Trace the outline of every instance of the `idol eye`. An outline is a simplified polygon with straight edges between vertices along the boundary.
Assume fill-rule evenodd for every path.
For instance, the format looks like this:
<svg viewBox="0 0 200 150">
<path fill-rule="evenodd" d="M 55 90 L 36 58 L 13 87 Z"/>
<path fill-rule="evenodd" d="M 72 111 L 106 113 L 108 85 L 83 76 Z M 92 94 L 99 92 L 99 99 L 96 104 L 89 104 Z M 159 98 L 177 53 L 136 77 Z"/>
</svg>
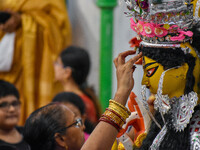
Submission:
<svg viewBox="0 0 200 150">
<path fill-rule="evenodd" d="M 157 71 L 158 67 L 159 66 L 152 68 L 148 70 L 147 69 L 147 73 L 146 76 L 149 77 L 150 77 Z"/>
</svg>

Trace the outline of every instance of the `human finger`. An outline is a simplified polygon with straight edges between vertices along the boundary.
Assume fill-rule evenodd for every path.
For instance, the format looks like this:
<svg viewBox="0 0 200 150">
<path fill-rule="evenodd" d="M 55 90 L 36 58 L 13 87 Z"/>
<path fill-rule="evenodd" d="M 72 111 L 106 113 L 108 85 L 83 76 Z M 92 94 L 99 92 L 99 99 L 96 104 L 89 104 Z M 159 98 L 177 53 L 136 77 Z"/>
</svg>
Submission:
<svg viewBox="0 0 200 150">
<path fill-rule="evenodd" d="M 128 61 L 127 62 L 127 66 L 132 68 L 134 63 L 138 61 L 142 56 L 142 52 L 140 52 L 140 53 L 132 58 Z"/>
<path fill-rule="evenodd" d="M 133 59 L 134 63 L 138 61 L 138 59 L 142 57 L 142 52 L 141 52 L 134 58 Z"/>
<path fill-rule="evenodd" d="M 113 61 L 115 66 L 116 68 L 118 64 L 118 62 L 117 64 L 118 58 L 117 56 Z"/>
<path fill-rule="evenodd" d="M 15 27 L 15 20 L 13 15 L 12 17 L 7 20 L 9 21 L 6 21 L 6 23 L 4 25 L 3 31 L 8 32 L 13 32 Z"/>
<path fill-rule="evenodd" d="M 2 30 L 5 32 L 7 32 L 7 25 L 4 24 L 2 27 Z"/>
<path fill-rule="evenodd" d="M 2 31 L 3 30 L 4 32 L 8 32 L 10 24 L 7 22 L 3 25 Z"/>
<path fill-rule="evenodd" d="M 123 52 L 119 54 L 118 59 L 118 64 L 121 65 L 125 63 L 125 59 L 127 56 L 135 54 L 137 52 L 134 50 L 130 50 Z"/>
</svg>

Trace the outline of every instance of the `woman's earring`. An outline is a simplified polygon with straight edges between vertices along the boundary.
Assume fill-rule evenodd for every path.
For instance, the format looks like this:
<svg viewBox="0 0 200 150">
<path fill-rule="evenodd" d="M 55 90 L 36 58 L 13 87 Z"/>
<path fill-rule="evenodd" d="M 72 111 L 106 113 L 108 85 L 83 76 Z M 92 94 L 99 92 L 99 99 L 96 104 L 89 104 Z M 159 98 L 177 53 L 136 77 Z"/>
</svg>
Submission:
<svg viewBox="0 0 200 150">
<path fill-rule="evenodd" d="M 68 150 L 68 146 L 66 144 L 65 149 L 66 150 Z"/>
</svg>

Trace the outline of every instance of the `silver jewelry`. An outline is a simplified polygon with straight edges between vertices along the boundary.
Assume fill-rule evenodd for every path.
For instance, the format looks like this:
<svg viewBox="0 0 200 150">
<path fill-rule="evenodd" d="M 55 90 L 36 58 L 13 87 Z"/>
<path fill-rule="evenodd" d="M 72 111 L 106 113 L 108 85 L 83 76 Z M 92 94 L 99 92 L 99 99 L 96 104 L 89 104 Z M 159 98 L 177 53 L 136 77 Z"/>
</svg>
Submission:
<svg viewBox="0 0 200 150">
<path fill-rule="evenodd" d="M 149 108 L 146 97 L 146 85 L 142 85 L 142 89 L 141 92 L 143 105 L 147 111 L 148 109 L 149 111 Z"/>
<path fill-rule="evenodd" d="M 196 106 L 198 98 L 197 93 L 193 92 L 193 91 L 186 95 L 182 95 L 181 97 L 177 98 L 176 97 L 171 99 L 167 96 L 169 95 L 162 95 L 163 83 L 164 77 L 166 72 L 175 68 L 171 68 L 163 72 L 160 78 L 158 88 L 157 93 L 155 97 L 156 98 L 154 102 L 154 108 L 160 112 L 163 120 L 165 124 L 165 121 L 163 115 L 164 114 L 168 113 L 169 109 L 170 111 L 170 112 L 173 116 L 172 115 L 173 121 L 172 119 L 173 125 L 176 131 L 183 131 L 189 122 L 193 112 L 194 112 L 194 107 Z"/>
<path fill-rule="evenodd" d="M 164 138 L 164 136 L 165 136 L 167 132 L 167 128 L 165 124 L 162 129 L 156 137 L 153 142 L 151 146 L 150 145 L 150 150 L 159 150 L 159 147 L 161 143 Z"/>
<path fill-rule="evenodd" d="M 161 74 L 161 75 L 158 86 L 157 94 L 155 96 L 154 106 L 155 110 L 159 110 L 160 113 L 164 114 L 168 112 L 171 107 L 169 101 L 170 99 L 168 95 L 162 95 L 163 83 L 164 78 L 165 74 L 168 70 L 171 70 L 169 69 L 165 71 Z"/>
<path fill-rule="evenodd" d="M 198 98 L 197 93 L 192 91 L 189 94 L 181 96 L 180 98 L 173 100 L 172 98 L 172 105 L 173 105 L 171 110 L 170 110 L 172 115 L 173 115 L 172 119 L 173 125 L 175 129 L 178 133 L 179 130 L 180 132 L 184 130 L 187 125 L 190 121 L 191 118 L 194 111 L 194 107 L 196 106 Z"/>
<path fill-rule="evenodd" d="M 200 21 L 200 17 L 198 15 L 200 8 L 200 0 L 198 0 L 196 4 L 195 13 L 194 19 L 197 23 L 198 22 Z"/>
<path fill-rule="evenodd" d="M 191 132 L 190 131 L 191 139 L 190 137 L 191 141 L 191 144 L 190 149 L 193 150 L 199 150 L 200 148 L 200 112 L 199 110 L 196 112 L 195 113 L 192 119 L 191 118 L 190 126 L 190 130 Z"/>
<path fill-rule="evenodd" d="M 193 8 L 196 5 L 190 0 L 136 0 L 138 1 L 132 0 L 124 0 L 130 12 L 126 12 L 127 16 L 133 18 L 135 23 L 138 24 L 140 22 L 142 23 L 143 29 L 140 30 L 137 26 L 133 25 L 137 30 L 132 29 L 137 32 L 138 35 L 140 35 L 141 39 L 149 44 L 155 44 L 155 47 L 160 45 L 156 44 L 178 44 L 187 42 L 191 42 L 193 34 L 191 30 L 193 26 L 198 24 L 200 21 L 199 13 L 200 5 L 200 0 L 195 1 L 197 7 Z"/>
</svg>

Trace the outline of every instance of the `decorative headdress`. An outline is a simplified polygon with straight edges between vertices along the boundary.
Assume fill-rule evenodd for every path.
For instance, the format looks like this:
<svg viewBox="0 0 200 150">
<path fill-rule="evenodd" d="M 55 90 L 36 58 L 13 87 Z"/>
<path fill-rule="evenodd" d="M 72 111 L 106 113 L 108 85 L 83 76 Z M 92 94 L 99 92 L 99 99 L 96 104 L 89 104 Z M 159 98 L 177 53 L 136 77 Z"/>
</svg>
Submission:
<svg viewBox="0 0 200 150">
<path fill-rule="evenodd" d="M 129 12 L 125 12 L 128 16 L 132 17 L 131 20 L 131 28 L 138 34 L 142 41 L 141 45 L 145 46 L 156 47 L 179 47 L 180 43 L 191 42 L 192 40 L 193 33 L 191 30 L 193 26 L 200 22 L 200 0 L 196 0 L 192 1 L 188 0 L 125 0 L 127 6 L 130 11 Z"/>
</svg>

